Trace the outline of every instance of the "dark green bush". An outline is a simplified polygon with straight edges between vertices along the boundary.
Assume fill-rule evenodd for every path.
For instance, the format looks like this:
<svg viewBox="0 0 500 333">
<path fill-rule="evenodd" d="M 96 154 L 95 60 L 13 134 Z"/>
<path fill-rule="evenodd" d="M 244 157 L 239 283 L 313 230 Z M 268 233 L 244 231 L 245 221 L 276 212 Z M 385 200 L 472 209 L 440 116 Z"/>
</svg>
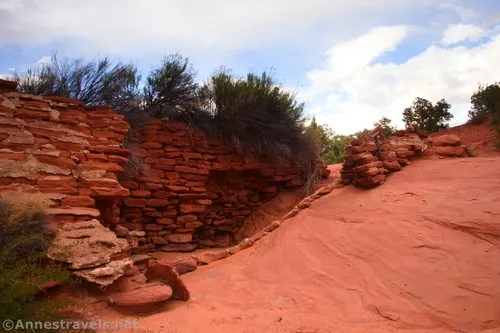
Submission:
<svg viewBox="0 0 500 333">
<path fill-rule="evenodd" d="M 54 55 L 51 63 L 14 75 L 14 79 L 19 82 L 19 89 L 24 92 L 40 95 L 56 95 L 81 99 L 86 105 L 109 105 L 119 113 L 124 114 L 133 127 L 139 127 L 155 117 L 182 121 L 206 131 L 210 135 L 233 144 L 241 153 L 249 155 L 264 155 L 276 162 L 294 160 L 301 165 L 306 175 L 314 178 L 318 164 L 318 158 L 312 141 L 305 133 L 303 110 L 304 106 L 296 101 L 294 94 L 286 91 L 266 72 L 259 75 L 250 72 L 245 78 L 237 78 L 223 70 L 216 73 L 201 88 L 195 81 L 196 73 L 187 59 L 175 54 L 165 58 L 159 67 L 155 69 L 148 75 L 142 93 L 138 88 L 140 76 L 134 66 L 119 64 L 114 65 L 106 58 L 92 62 L 86 62 L 81 59 L 59 61 Z"/>
<path fill-rule="evenodd" d="M 480 84 L 477 90 L 471 97 L 471 101 L 472 107 L 469 113 L 469 123 L 475 124 L 479 124 L 483 122 L 492 116 L 492 123 L 494 124 L 500 122 L 500 82 L 495 83 L 487 86 Z"/>
<path fill-rule="evenodd" d="M 386 117 L 382 117 L 379 121 L 375 122 L 373 126 L 378 127 L 380 126 L 382 130 L 382 135 L 385 139 L 386 138 L 390 136 L 394 136 L 396 132 L 396 127 L 390 125 L 392 121 L 388 118 Z"/>
<path fill-rule="evenodd" d="M 5 319 L 28 321 L 38 321 L 51 320 L 57 318 L 57 310 L 68 304 L 38 297 L 40 293 L 40 287 L 50 281 L 63 283 L 70 281 L 70 276 L 68 271 L 59 265 L 46 261 L 46 250 L 52 240 L 52 234 L 46 228 L 47 217 L 41 202 L 29 197 L 16 195 L 13 194 L 6 199 L 0 197 L 0 318 Z"/>
<path fill-rule="evenodd" d="M 314 146 L 314 142 L 306 133 L 305 118 L 303 113 L 304 105 L 296 101 L 294 94 L 283 89 L 272 76 L 265 72 L 260 74 L 250 73 L 244 78 L 236 78 L 227 71 L 221 70 L 212 76 L 203 86 L 200 91 L 201 107 L 195 113 L 196 123 L 208 133 L 215 137 L 229 142 L 243 154 L 250 155 L 263 155 L 277 162 L 294 160 L 300 164 L 306 176 L 316 178 L 319 158 Z"/>
<path fill-rule="evenodd" d="M 432 133 L 449 127 L 448 123 L 454 116 L 448 111 L 452 106 L 443 99 L 439 101 L 434 105 L 429 101 L 423 98 L 417 97 L 414 101 L 411 107 L 405 108 L 403 112 L 403 120 L 406 126 L 415 126 L 420 129 L 421 129 L 427 133 Z"/>
<path fill-rule="evenodd" d="M 343 135 L 335 134 L 334 132 L 327 124 L 319 125 L 314 116 L 306 130 L 306 134 L 311 137 L 320 156 L 322 161 L 328 165 L 343 162 L 344 158 L 344 146 L 354 137 L 351 135 Z"/>
</svg>

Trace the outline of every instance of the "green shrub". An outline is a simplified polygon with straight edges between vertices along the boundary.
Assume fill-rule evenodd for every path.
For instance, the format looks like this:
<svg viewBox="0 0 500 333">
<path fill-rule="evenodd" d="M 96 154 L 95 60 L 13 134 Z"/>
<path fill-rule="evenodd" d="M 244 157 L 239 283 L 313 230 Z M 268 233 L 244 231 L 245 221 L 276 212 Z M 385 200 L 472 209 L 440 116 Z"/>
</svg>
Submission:
<svg viewBox="0 0 500 333">
<path fill-rule="evenodd" d="M 44 211 L 43 201 L 37 199 L 36 197 L 11 193 L 0 199 L 0 318 L 5 319 L 29 321 L 50 320 L 57 318 L 57 310 L 68 305 L 65 303 L 37 297 L 40 292 L 40 287 L 50 281 L 63 283 L 71 281 L 69 272 L 62 266 L 46 261 L 46 250 L 50 244 L 53 235 L 46 229 L 47 217 Z"/>
<path fill-rule="evenodd" d="M 354 136 L 350 135 L 343 135 L 335 134 L 333 130 L 326 124 L 322 125 L 317 124 L 315 117 L 313 117 L 310 124 L 307 128 L 306 133 L 311 137 L 320 156 L 322 161 L 328 165 L 343 162 L 344 158 L 344 148 Z"/>
<path fill-rule="evenodd" d="M 245 78 L 236 78 L 227 71 L 221 70 L 212 76 L 209 81 L 205 83 L 200 92 L 202 106 L 193 113 L 194 123 L 203 129 L 210 135 L 230 143 L 238 149 L 240 153 L 248 155 L 263 155 L 276 162 L 293 160 L 298 162 L 302 167 L 306 176 L 311 177 L 317 176 L 318 157 L 313 140 L 306 133 L 305 118 L 303 114 L 304 105 L 296 101 L 294 94 L 283 89 L 272 76 L 265 72 L 258 75 L 250 72 Z"/>
<path fill-rule="evenodd" d="M 263 155 L 276 162 L 293 160 L 298 162 L 302 167 L 306 176 L 312 179 L 318 175 L 318 157 L 311 138 L 305 134 L 305 119 L 303 115 L 304 105 L 296 101 L 295 95 L 282 88 L 271 75 L 265 72 L 259 74 L 249 73 L 245 78 L 236 78 L 227 71 L 223 70 L 217 72 L 201 87 L 195 81 L 196 73 L 187 59 L 175 54 L 165 58 L 159 67 L 155 69 L 148 75 L 142 92 L 138 89 L 140 76 L 133 65 L 113 64 L 106 58 L 88 63 L 80 59 L 59 61 L 54 55 L 51 63 L 43 65 L 19 74 L 15 73 L 14 78 L 19 84 L 20 91 L 39 95 L 56 95 L 80 99 L 87 105 L 109 105 L 118 112 L 125 115 L 132 127 L 140 127 L 154 117 L 182 121 L 205 131 L 210 135 L 234 145 L 240 153 L 250 155 Z"/>
<path fill-rule="evenodd" d="M 439 101 L 434 105 L 429 101 L 423 98 L 417 97 L 414 101 L 411 107 L 405 108 L 403 112 L 403 120 L 406 126 L 413 125 L 429 134 L 449 127 L 448 123 L 454 116 L 448 111 L 452 106 L 443 99 Z"/>
<path fill-rule="evenodd" d="M 471 97 L 471 101 L 472 107 L 469 113 L 469 123 L 476 124 L 482 123 L 492 115 L 492 123 L 494 124 L 499 122 L 500 114 L 500 82 L 496 82 L 496 83 L 488 85 L 484 85 L 480 84 L 477 90 Z"/>
<path fill-rule="evenodd" d="M 373 126 L 378 127 L 380 126 L 382 130 L 382 134 L 384 138 L 386 138 L 390 136 L 394 136 L 396 132 L 396 127 L 390 125 L 391 121 L 392 120 L 386 117 L 382 117 L 379 121 L 375 122 Z"/>
</svg>

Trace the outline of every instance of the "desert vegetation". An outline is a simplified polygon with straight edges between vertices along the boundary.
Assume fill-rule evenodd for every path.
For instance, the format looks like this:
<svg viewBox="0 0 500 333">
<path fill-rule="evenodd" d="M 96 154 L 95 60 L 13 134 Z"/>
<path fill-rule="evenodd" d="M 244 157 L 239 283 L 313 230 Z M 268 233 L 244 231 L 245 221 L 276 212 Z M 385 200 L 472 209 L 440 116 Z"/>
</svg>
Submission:
<svg viewBox="0 0 500 333">
<path fill-rule="evenodd" d="M 435 104 L 421 97 L 417 97 L 414 101 L 411 107 L 405 108 L 403 112 L 403 120 L 406 126 L 414 125 L 428 133 L 432 133 L 449 127 L 448 122 L 454 117 L 449 111 L 452 106 L 443 99 L 442 99 Z"/>
<path fill-rule="evenodd" d="M 49 283 L 65 283 L 70 282 L 70 273 L 61 266 L 47 261 L 46 256 L 46 251 L 52 240 L 52 234 L 47 229 L 47 216 L 45 212 L 44 201 L 35 195 L 11 193 L 3 194 L 0 201 L 0 317 L 4 319 L 13 319 L 27 321 L 44 320 L 53 319 L 59 309 L 69 304 L 45 298 L 36 297 L 44 292 L 43 286 Z"/>
<path fill-rule="evenodd" d="M 496 144 L 495 142 L 496 147 L 500 149 L 500 82 L 496 82 L 488 85 L 481 84 L 471 97 L 471 103 L 472 107 L 469 113 L 469 123 L 474 124 L 481 123 L 488 120 L 494 127 L 498 138 Z"/>
<path fill-rule="evenodd" d="M 312 139 L 306 133 L 304 105 L 296 100 L 295 95 L 284 89 L 269 72 L 249 73 L 244 77 L 238 77 L 225 69 L 219 69 L 203 84 L 196 83 L 196 72 L 188 60 L 177 53 L 164 58 L 160 64 L 150 72 L 141 88 L 141 74 L 132 64 L 113 63 L 107 58 L 87 62 L 82 59 L 59 59 L 56 55 L 52 56 L 51 62 L 30 68 L 26 71 L 13 73 L 13 79 L 19 83 L 19 91 L 28 93 L 47 96 L 55 95 L 79 99 L 88 105 L 108 105 L 125 116 L 132 125 L 138 127 L 144 125 L 149 119 L 165 117 L 186 122 L 194 127 L 202 129 L 216 138 L 230 142 L 242 153 L 249 155 L 264 155 L 274 161 L 293 160 L 301 165 L 306 175 L 312 179 L 317 177 L 318 155 Z"/>
<path fill-rule="evenodd" d="M 89 105 L 108 105 L 125 116 L 133 126 L 140 127 L 152 119 L 165 117 L 186 122 L 192 126 L 203 130 L 214 137 L 230 142 L 243 154 L 265 155 L 275 161 L 294 159 L 300 163 L 307 174 L 314 178 L 318 158 L 329 164 L 343 161 L 343 147 L 350 139 L 362 136 L 363 131 L 347 135 L 336 134 L 327 124 L 319 125 L 314 117 L 306 124 L 304 104 L 297 101 L 294 94 L 284 89 L 269 72 L 250 73 L 240 78 L 224 67 L 217 70 L 203 83 L 196 83 L 197 72 L 187 58 L 175 53 L 165 57 L 142 81 L 142 75 L 133 64 L 113 63 L 108 57 L 86 62 L 82 59 L 61 59 L 53 54 L 51 61 L 13 74 L 12 79 L 18 82 L 20 91 L 37 95 L 56 95 L 78 99 Z M 402 111 L 404 125 L 414 125 L 429 134 L 446 128 L 453 116 L 450 112 L 451 105 L 443 98 L 434 104 L 425 98 L 417 97 L 411 106 Z M 477 123 L 491 117 L 493 123 L 498 123 L 500 83 L 481 85 L 471 98 L 472 108 L 469 113 L 470 123 Z M 389 118 L 383 117 L 373 125 L 380 126 L 385 137 L 394 135 L 396 131 Z M 500 127 L 496 127 L 500 137 Z"/>
</svg>

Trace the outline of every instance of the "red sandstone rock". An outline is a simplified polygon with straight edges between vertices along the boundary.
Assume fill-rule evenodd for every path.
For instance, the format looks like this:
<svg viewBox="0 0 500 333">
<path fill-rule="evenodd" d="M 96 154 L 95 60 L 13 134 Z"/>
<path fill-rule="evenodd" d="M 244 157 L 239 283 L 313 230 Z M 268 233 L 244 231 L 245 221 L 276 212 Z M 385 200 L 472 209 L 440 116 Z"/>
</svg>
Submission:
<svg viewBox="0 0 500 333">
<path fill-rule="evenodd" d="M 13 92 L 15 92 L 17 88 L 17 82 L 13 81 L 6 80 L 0 79 L 0 93 Z"/>
<path fill-rule="evenodd" d="M 385 168 L 391 171 L 397 171 L 401 170 L 401 165 L 396 161 L 384 161 L 383 164 L 384 168 Z"/>
<path fill-rule="evenodd" d="M 87 196 L 69 196 L 65 198 L 64 198 L 61 203 L 62 206 L 81 207 L 94 207 L 95 201 L 91 197 Z"/>
<path fill-rule="evenodd" d="M 372 168 L 378 168 L 382 166 L 383 165 L 381 161 L 376 161 L 371 163 L 370 163 L 357 167 L 356 167 L 353 169 L 354 173 L 360 173 L 365 172 Z"/>
<path fill-rule="evenodd" d="M 147 201 L 147 205 L 153 207 L 159 207 L 168 206 L 169 204 L 169 200 L 165 199 L 150 199 Z"/>
<path fill-rule="evenodd" d="M 174 224 L 174 220 L 169 218 L 164 217 L 162 218 L 158 218 L 154 221 L 156 221 L 156 223 L 164 225 L 170 225 Z"/>
<path fill-rule="evenodd" d="M 115 163 L 106 163 L 100 162 L 91 161 L 87 162 L 80 163 L 80 167 L 85 169 L 88 170 L 104 170 L 114 172 L 122 172 L 123 168 L 119 165 Z"/>
<path fill-rule="evenodd" d="M 182 205 L 180 205 L 180 213 L 184 214 L 197 213 L 201 213 L 205 211 L 206 210 L 206 206 L 204 205 L 184 204 Z"/>
<path fill-rule="evenodd" d="M 174 234 L 166 235 L 165 237 L 167 241 L 174 243 L 188 243 L 192 241 L 192 234 L 182 233 L 178 234 Z"/>
<path fill-rule="evenodd" d="M 193 173 L 197 174 L 199 169 L 185 166 L 176 166 L 175 169 L 176 172 L 183 173 Z"/>
<path fill-rule="evenodd" d="M 460 138 L 456 135 L 450 134 L 446 135 L 443 135 L 432 138 L 432 141 L 433 145 L 438 146 L 458 146 L 462 143 L 461 142 Z"/>
<path fill-rule="evenodd" d="M 121 166 L 124 166 L 128 161 L 128 159 L 127 158 L 115 155 L 109 155 L 108 158 L 109 161 L 112 162 L 113 162 Z"/>
<path fill-rule="evenodd" d="M 144 199 L 126 198 L 124 201 L 125 206 L 134 207 L 146 207 L 147 203 L 147 201 L 148 200 Z"/>
<path fill-rule="evenodd" d="M 201 159 L 204 157 L 200 154 L 198 153 L 184 152 L 186 153 L 182 153 L 182 155 L 184 158 L 191 159 Z"/>
<path fill-rule="evenodd" d="M 269 232 L 271 232 L 276 229 L 280 227 L 280 222 L 278 221 L 274 221 L 268 225 L 264 228 L 264 231 Z"/>
<path fill-rule="evenodd" d="M 147 198 L 151 196 L 151 191 L 141 190 L 132 190 L 131 189 L 130 194 L 132 197 L 136 197 Z"/>
<path fill-rule="evenodd" d="M 378 175 L 380 173 L 381 173 L 379 168 L 370 168 L 370 169 L 366 171 L 361 173 L 360 176 L 363 177 L 372 177 Z"/>
<path fill-rule="evenodd" d="M 138 183 L 134 181 L 128 180 L 124 181 L 122 181 L 120 182 L 123 187 L 133 190 L 138 189 L 139 187 Z"/>
<path fill-rule="evenodd" d="M 193 256 L 196 261 L 198 265 L 204 265 L 209 264 L 215 261 L 223 259 L 228 257 L 230 254 L 229 250 L 222 250 L 220 251 L 208 252 L 198 255 Z"/>
<path fill-rule="evenodd" d="M 197 269 L 197 264 L 196 260 L 191 257 L 178 257 L 176 258 L 161 259 L 157 261 L 157 262 L 162 265 L 166 265 L 171 267 L 175 269 L 178 274 L 180 275 L 193 271 Z"/>
<path fill-rule="evenodd" d="M 160 245 L 164 245 L 168 244 L 168 242 L 165 238 L 161 237 L 156 237 L 152 236 L 154 237 L 150 237 L 150 241 L 154 244 Z"/>
<path fill-rule="evenodd" d="M 200 227 L 204 225 L 203 224 L 202 222 L 197 221 L 195 222 L 189 222 L 185 224 L 186 228 L 191 229 L 195 229 Z"/>
<path fill-rule="evenodd" d="M 173 296 L 173 291 L 171 287 L 162 283 L 151 283 L 139 288 L 124 292 L 111 295 L 108 298 L 109 303 L 121 307 L 130 308 L 141 311 L 146 306 L 148 311 L 151 305 L 157 305 L 169 299 Z"/>
<path fill-rule="evenodd" d="M 163 229 L 163 225 L 151 223 L 152 224 L 147 224 L 145 225 L 145 229 L 149 231 L 159 231 Z"/>
<path fill-rule="evenodd" d="M 381 174 L 379 174 L 375 176 L 370 178 L 356 179 L 355 181 L 357 186 L 358 185 L 364 187 L 371 187 L 376 185 L 380 183 L 385 180 L 385 175 Z"/>
<path fill-rule="evenodd" d="M 116 199 L 120 199 L 129 197 L 130 194 L 128 189 L 127 189 L 120 187 L 106 188 L 108 187 L 91 187 L 88 195 L 93 197 L 102 198 L 107 200 Z"/>
<path fill-rule="evenodd" d="M 198 246 L 196 244 L 186 243 L 180 243 L 178 244 L 172 243 L 160 248 L 161 251 L 166 252 L 191 252 L 195 250 Z"/>
<path fill-rule="evenodd" d="M 190 296 L 189 291 L 180 277 L 178 272 L 172 267 L 168 263 L 164 263 L 160 260 L 161 261 L 150 261 L 148 264 L 148 268 L 146 272 L 146 275 L 148 278 L 159 279 L 169 284 L 173 292 L 172 299 L 189 300 Z"/>
<path fill-rule="evenodd" d="M 77 182 L 75 180 L 72 176 L 43 176 L 45 177 L 38 178 L 36 182 L 36 185 L 40 187 L 75 187 L 77 186 Z"/>
<path fill-rule="evenodd" d="M 464 156 L 466 151 L 465 147 L 461 146 L 437 146 L 432 149 L 435 154 L 445 156 L 452 157 L 459 157 Z"/>
<path fill-rule="evenodd" d="M 89 148 L 90 152 L 95 152 L 108 154 L 112 154 L 122 156 L 127 156 L 130 154 L 130 150 L 122 147 L 119 145 L 94 145 Z"/>
</svg>

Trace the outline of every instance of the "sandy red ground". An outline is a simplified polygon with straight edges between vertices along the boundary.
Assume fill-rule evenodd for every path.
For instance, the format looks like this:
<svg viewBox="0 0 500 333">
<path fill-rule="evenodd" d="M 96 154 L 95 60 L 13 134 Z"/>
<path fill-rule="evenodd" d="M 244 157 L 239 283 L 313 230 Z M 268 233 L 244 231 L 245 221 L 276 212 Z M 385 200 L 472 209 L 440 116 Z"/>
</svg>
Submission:
<svg viewBox="0 0 500 333">
<path fill-rule="evenodd" d="M 310 209 L 305 210 L 251 248 L 182 276 L 193 297 L 189 302 L 172 301 L 159 313 L 140 318 L 140 332 L 389 332 L 400 330 L 418 332 L 476 332 L 484 330 L 499 332 L 500 317 L 500 158 L 477 158 L 421 160 L 390 176 L 385 184 L 369 191 L 348 187 L 336 191 L 314 202 Z M 115 318 L 122 317 L 109 307 L 93 314 L 97 318 Z"/>
</svg>

